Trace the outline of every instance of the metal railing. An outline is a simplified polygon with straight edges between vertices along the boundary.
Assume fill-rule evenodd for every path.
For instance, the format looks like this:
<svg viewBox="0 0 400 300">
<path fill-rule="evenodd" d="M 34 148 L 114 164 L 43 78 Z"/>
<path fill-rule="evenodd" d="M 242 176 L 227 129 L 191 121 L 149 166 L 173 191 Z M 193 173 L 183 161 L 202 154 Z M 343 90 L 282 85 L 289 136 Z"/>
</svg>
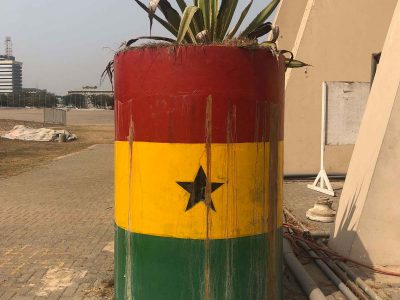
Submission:
<svg viewBox="0 0 400 300">
<path fill-rule="evenodd" d="M 44 123 L 46 123 L 57 124 L 66 125 L 67 120 L 66 116 L 67 112 L 65 110 L 53 108 L 44 108 Z"/>
</svg>

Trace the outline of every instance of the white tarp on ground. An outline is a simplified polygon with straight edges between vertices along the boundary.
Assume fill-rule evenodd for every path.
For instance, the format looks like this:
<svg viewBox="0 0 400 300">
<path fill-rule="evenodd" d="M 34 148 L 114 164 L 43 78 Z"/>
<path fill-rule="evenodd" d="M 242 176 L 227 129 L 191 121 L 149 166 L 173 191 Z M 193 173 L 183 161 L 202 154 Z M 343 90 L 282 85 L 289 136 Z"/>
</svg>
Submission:
<svg viewBox="0 0 400 300">
<path fill-rule="evenodd" d="M 13 140 L 36 141 L 56 141 L 59 137 L 60 134 L 65 134 L 66 141 L 71 141 L 77 139 L 77 136 L 74 134 L 72 134 L 65 130 L 56 130 L 45 128 L 40 128 L 38 129 L 26 127 L 22 125 L 17 125 L 10 131 L 1 137 L 4 138 Z"/>
</svg>

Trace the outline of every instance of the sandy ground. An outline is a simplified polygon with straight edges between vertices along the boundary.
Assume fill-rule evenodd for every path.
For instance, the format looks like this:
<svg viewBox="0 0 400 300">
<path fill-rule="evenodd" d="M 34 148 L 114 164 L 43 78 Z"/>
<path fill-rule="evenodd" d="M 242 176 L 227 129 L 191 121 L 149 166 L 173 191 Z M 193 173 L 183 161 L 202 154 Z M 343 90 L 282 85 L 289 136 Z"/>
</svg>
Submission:
<svg viewBox="0 0 400 300">
<path fill-rule="evenodd" d="M 84 149 L 96 144 L 109 144 L 113 143 L 114 137 L 114 125 L 88 125 L 86 126 L 77 126 L 55 127 L 65 129 L 77 135 L 78 140 L 66 143 L 48 142 L 33 142 L 9 140 L 0 137 L 0 177 L 3 177 L 15 175 L 52 160 L 58 157 L 70 154 Z M 35 128 L 43 127 L 43 123 L 9 120 L 0 120 L 0 135 L 11 129 L 16 125 L 23 125 Z"/>
<path fill-rule="evenodd" d="M 76 109 L 71 110 L 67 111 L 67 125 L 114 125 L 114 111 L 110 110 L 98 110 Z M 38 109 L 34 108 L 30 109 L 20 108 L 0 108 L 0 119 L 9 119 L 27 121 L 39 122 L 43 122 L 43 109 Z"/>
</svg>

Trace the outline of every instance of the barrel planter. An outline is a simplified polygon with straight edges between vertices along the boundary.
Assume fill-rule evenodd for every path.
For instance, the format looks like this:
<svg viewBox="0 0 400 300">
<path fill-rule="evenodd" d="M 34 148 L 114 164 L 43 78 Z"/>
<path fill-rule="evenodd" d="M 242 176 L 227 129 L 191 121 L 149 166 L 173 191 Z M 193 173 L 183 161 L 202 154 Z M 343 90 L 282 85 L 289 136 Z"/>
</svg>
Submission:
<svg viewBox="0 0 400 300">
<path fill-rule="evenodd" d="M 118 53 L 114 58 L 116 132 L 115 155 L 115 299 L 163 300 L 194 299 L 261 299 L 282 299 L 281 276 L 282 174 L 284 84 L 285 61 L 267 49 L 220 46 L 164 46 L 149 48 L 135 48 Z"/>
</svg>

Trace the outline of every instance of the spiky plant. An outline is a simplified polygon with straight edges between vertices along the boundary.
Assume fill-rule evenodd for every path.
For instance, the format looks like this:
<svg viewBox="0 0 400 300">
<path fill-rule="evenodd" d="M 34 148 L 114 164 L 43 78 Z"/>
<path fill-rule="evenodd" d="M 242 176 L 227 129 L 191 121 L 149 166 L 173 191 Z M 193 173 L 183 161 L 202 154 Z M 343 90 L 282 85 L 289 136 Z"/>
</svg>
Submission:
<svg viewBox="0 0 400 300">
<path fill-rule="evenodd" d="M 239 29 L 249 12 L 254 1 L 250 0 L 242 12 L 236 24 L 230 29 L 233 17 L 237 9 L 239 0 L 193 0 L 193 5 L 187 5 L 186 0 L 175 0 L 181 12 L 181 13 L 174 9 L 168 0 L 150 0 L 148 6 L 139 0 L 134 0 L 143 10 L 147 12 L 150 20 L 150 36 L 143 36 L 129 41 L 126 45 L 128 46 L 141 39 L 150 39 L 180 44 L 201 44 L 230 43 L 250 45 L 256 45 L 262 47 L 267 47 L 278 53 L 290 55 L 286 60 L 287 67 L 293 68 L 306 66 L 307 64 L 294 59 L 290 51 L 283 50 L 279 51 L 276 45 L 276 41 L 279 35 L 279 28 L 266 21 L 273 13 L 281 0 L 273 0 L 263 9 L 256 16 L 242 32 L 238 34 Z M 154 19 L 158 22 L 170 32 L 176 38 L 174 39 L 151 35 L 151 31 Z M 272 39 L 258 44 L 258 39 L 270 33 Z M 157 16 L 157 10 L 160 10 L 164 17 Z"/>
<path fill-rule="evenodd" d="M 285 55 L 286 68 L 299 68 L 310 65 L 293 58 L 293 54 L 289 51 L 285 50 L 278 50 L 276 43 L 279 36 L 279 28 L 266 21 L 273 13 L 281 0 L 273 0 L 263 9 L 256 16 L 242 32 L 238 34 L 239 29 L 250 10 L 254 1 L 250 0 L 241 13 L 237 23 L 229 30 L 234 15 L 240 0 L 193 0 L 193 5 L 188 6 L 185 0 L 175 0 L 181 11 L 181 14 L 176 10 L 172 6 L 168 0 L 150 0 L 148 6 L 139 0 L 134 0 L 142 9 L 148 13 L 150 24 L 150 36 L 143 36 L 132 39 L 122 45 L 125 47 L 129 47 L 139 40 L 148 39 L 167 42 L 174 44 L 231 44 L 239 46 L 250 46 L 265 47 L 270 49 L 275 53 Z M 151 35 L 151 31 L 154 19 L 158 22 L 170 32 L 176 39 Z M 107 66 L 102 75 L 102 80 L 107 76 L 110 80 L 112 85 L 113 75 L 113 60 Z M 272 39 L 259 43 L 258 39 L 270 33 Z M 157 10 L 160 10 L 164 16 L 164 18 L 157 15 Z"/>
</svg>

